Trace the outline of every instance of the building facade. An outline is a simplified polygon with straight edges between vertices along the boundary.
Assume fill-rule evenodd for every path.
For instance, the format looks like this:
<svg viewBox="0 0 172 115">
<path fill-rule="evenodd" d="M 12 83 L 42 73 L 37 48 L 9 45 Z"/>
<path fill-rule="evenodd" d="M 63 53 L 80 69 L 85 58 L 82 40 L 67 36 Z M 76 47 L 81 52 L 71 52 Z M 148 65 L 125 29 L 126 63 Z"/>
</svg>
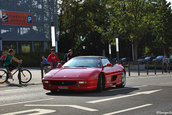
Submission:
<svg viewBox="0 0 172 115">
<path fill-rule="evenodd" d="M 1 0 L 0 3 L 0 51 L 5 51 L 11 48 L 13 48 L 16 52 L 17 53 L 21 53 L 42 52 L 48 52 L 51 47 L 51 22 L 54 22 L 56 29 L 56 33 L 57 33 L 58 29 L 57 18 L 57 0 Z M 56 39 L 59 39 L 58 38 L 57 34 L 56 35 Z"/>
</svg>

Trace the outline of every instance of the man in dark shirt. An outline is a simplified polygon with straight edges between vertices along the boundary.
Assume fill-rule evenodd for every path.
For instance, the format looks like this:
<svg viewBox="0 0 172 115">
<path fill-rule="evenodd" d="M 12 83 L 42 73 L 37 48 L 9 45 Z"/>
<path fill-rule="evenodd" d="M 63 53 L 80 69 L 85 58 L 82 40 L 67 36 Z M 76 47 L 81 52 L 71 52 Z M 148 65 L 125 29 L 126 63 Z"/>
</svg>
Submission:
<svg viewBox="0 0 172 115">
<path fill-rule="evenodd" d="M 66 62 L 72 58 L 73 56 L 73 52 L 71 48 L 70 50 L 69 48 L 68 53 L 66 53 L 64 57 L 64 61 Z"/>
</svg>

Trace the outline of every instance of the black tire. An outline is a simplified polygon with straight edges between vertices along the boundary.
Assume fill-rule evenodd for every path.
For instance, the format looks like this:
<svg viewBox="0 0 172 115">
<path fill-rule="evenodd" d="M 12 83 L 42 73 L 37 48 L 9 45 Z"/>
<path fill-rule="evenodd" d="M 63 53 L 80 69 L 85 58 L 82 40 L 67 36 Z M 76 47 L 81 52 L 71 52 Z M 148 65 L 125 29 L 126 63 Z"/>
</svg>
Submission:
<svg viewBox="0 0 172 115">
<path fill-rule="evenodd" d="M 51 94 L 56 94 L 57 92 L 57 90 L 51 90 Z"/>
<path fill-rule="evenodd" d="M 23 83 L 27 83 L 32 79 L 32 75 L 30 71 L 26 69 L 22 69 L 21 72 L 21 82 Z"/>
<path fill-rule="evenodd" d="M 103 83 L 104 85 L 103 81 L 104 83 L 103 76 L 101 73 L 98 78 L 97 87 L 96 91 L 99 92 L 101 92 L 104 88 L 104 86 Z"/>
<path fill-rule="evenodd" d="M 124 69 L 122 72 L 121 84 L 116 86 L 116 87 L 121 88 L 125 87 L 126 83 L 126 75 Z"/>
<path fill-rule="evenodd" d="M 7 81 L 7 72 L 4 70 L 0 70 L 0 83 L 3 83 Z"/>
</svg>

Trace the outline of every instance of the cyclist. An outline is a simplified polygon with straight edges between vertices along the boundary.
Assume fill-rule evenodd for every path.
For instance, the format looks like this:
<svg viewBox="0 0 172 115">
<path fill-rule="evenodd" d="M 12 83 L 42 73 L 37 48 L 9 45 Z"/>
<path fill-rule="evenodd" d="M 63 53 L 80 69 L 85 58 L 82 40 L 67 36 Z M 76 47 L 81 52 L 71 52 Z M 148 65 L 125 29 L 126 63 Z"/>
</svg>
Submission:
<svg viewBox="0 0 172 115">
<path fill-rule="evenodd" d="M 13 62 L 13 61 L 18 63 L 22 63 L 22 60 L 20 60 L 15 57 L 14 58 L 14 54 L 15 54 L 13 49 L 9 49 L 8 52 L 5 62 L 4 61 L 3 66 L 7 69 L 8 75 L 9 75 L 11 76 L 7 76 L 6 84 L 7 83 L 11 83 L 8 81 L 9 77 L 12 77 L 11 72 L 13 70 L 17 67 L 11 63 Z"/>
<path fill-rule="evenodd" d="M 51 51 L 51 55 L 50 53 L 47 59 L 47 60 L 49 63 L 51 67 L 51 69 L 56 68 L 58 64 L 59 62 L 60 64 L 60 61 L 58 57 L 57 57 L 55 53 L 55 49 L 52 48 Z"/>
</svg>

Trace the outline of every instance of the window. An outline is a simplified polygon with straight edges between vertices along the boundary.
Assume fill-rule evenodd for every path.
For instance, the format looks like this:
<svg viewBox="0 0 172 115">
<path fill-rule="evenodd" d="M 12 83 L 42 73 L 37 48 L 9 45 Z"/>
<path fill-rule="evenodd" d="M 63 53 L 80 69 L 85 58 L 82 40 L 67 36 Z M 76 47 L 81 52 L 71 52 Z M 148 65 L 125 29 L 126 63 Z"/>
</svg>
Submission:
<svg viewBox="0 0 172 115">
<path fill-rule="evenodd" d="M 105 66 L 105 65 L 110 63 L 110 61 L 109 60 L 104 58 L 103 60 L 102 58 L 102 65 Z"/>
</svg>

